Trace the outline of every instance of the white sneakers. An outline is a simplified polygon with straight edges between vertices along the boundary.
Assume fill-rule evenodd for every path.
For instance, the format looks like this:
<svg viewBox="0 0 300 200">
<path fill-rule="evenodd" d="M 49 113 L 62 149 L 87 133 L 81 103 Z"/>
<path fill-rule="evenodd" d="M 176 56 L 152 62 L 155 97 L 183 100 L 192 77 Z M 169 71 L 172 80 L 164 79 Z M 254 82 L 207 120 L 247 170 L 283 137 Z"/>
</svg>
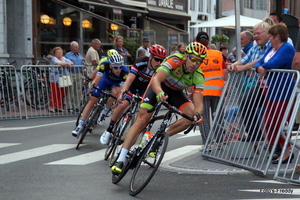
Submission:
<svg viewBox="0 0 300 200">
<path fill-rule="evenodd" d="M 75 129 L 75 130 L 72 131 L 72 136 L 77 137 L 82 128 L 82 125 L 81 127 L 79 126 L 78 125 Z"/>
<path fill-rule="evenodd" d="M 111 134 L 111 133 L 106 130 L 102 135 L 100 138 L 100 143 L 103 145 L 107 145 L 109 141 Z"/>
</svg>

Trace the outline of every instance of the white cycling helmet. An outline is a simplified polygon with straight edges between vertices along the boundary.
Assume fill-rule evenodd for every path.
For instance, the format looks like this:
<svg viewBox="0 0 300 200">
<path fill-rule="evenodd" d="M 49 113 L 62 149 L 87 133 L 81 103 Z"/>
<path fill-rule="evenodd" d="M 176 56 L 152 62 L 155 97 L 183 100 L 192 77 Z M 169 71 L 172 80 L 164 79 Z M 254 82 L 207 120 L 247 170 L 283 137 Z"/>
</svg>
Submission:
<svg viewBox="0 0 300 200">
<path fill-rule="evenodd" d="M 124 61 L 123 55 L 122 57 L 120 54 L 113 54 L 109 59 L 111 65 L 121 65 L 119 64 L 123 65 Z"/>
</svg>

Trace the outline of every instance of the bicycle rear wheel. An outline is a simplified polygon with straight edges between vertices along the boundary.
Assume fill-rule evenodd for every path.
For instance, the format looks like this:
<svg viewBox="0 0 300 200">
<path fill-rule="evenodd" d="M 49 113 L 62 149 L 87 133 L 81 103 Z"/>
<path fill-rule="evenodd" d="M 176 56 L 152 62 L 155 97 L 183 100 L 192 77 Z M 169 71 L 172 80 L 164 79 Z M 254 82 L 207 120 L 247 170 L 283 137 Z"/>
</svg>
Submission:
<svg viewBox="0 0 300 200">
<path fill-rule="evenodd" d="M 145 188 L 152 178 L 153 177 L 161 162 L 165 153 L 168 143 L 169 136 L 168 136 L 166 132 L 164 132 L 160 134 L 156 134 L 149 142 L 148 145 L 144 148 L 142 153 L 131 178 L 130 185 L 130 190 L 129 194 L 133 196 L 137 195 L 138 194 Z M 155 157 L 153 158 L 149 156 L 150 151 L 155 151 L 156 153 Z"/>
</svg>

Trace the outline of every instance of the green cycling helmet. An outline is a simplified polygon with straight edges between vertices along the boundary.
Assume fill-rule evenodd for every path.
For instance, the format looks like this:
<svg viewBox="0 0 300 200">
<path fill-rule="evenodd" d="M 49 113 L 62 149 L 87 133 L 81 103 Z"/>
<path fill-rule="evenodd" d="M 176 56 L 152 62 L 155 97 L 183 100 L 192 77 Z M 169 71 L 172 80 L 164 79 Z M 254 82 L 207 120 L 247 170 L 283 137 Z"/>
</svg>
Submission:
<svg viewBox="0 0 300 200">
<path fill-rule="evenodd" d="M 185 51 L 187 52 L 185 53 L 191 54 L 195 54 L 195 55 L 200 57 L 201 58 L 206 59 L 207 55 L 207 48 L 202 44 L 198 42 L 195 42 L 191 43 L 187 46 Z"/>
<path fill-rule="evenodd" d="M 115 54 L 119 54 L 118 53 L 115 49 L 111 49 L 107 51 L 107 55 L 108 59 L 113 55 Z"/>
</svg>

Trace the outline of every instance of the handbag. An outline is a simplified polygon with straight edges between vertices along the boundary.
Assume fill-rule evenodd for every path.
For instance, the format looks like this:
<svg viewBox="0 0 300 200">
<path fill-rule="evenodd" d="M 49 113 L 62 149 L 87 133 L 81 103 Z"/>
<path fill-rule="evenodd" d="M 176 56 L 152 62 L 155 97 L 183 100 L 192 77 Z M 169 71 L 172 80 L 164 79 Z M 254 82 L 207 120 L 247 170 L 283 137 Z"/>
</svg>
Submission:
<svg viewBox="0 0 300 200">
<path fill-rule="evenodd" d="M 72 84 L 71 79 L 69 75 L 66 75 L 59 77 L 58 82 L 60 88 L 72 86 Z"/>
</svg>

